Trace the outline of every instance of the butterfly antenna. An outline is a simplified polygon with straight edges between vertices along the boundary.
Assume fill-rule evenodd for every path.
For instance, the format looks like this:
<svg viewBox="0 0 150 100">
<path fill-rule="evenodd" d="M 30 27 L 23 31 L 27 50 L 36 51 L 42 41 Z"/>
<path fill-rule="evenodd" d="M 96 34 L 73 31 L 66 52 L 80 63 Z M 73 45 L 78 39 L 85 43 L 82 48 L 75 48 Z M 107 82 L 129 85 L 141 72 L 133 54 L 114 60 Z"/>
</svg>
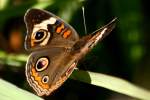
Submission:
<svg viewBox="0 0 150 100">
<path fill-rule="evenodd" d="M 82 6 L 82 13 L 83 11 L 82 15 L 83 13 L 83 18 L 84 24 L 85 34 L 87 34 L 87 31 L 85 18 L 85 13 L 84 6 Z"/>
</svg>

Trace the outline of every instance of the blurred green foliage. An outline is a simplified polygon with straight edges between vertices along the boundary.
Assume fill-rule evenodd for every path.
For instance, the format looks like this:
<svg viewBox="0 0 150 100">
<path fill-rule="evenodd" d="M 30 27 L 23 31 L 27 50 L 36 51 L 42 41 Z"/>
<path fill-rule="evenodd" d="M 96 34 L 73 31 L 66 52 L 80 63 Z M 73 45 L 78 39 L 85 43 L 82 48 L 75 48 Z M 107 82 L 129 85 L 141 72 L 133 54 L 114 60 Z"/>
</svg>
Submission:
<svg viewBox="0 0 150 100">
<path fill-rule="evenodd" d="M 108 74 L 123 78 L 146 88 L 150 89 L 150 61 L 150 56 L 149 52 L 150 48 L 149 44 L 150 42 L 149 38 L 150 38 L 149 30 L 150 24 L 149 16 L 150 16 L 148 9 L 149 6 L 147 1 L 137 0 L 100 0 L 87 0 L 83 1 L 79 0 L 0 0 L 0 77 L 13 83 L 20 87 L 31 91 L 25 78 L 24 71 L 25 62 L 19 61 L 21 64 L 17 63 L 18 57 L 14 58 L 7 55 L 14 54 L 12 55 L 24 54 L 28 55 L 24 48 L 24 40 L 26 33 L 26 28 L 23 19 L 25 13 L 27 9 L 34 7 L 47 10 L 59 16 L 73 26 L 79 34 L 81 36 L 85 35 L 84 30 L 82 14 L 81 6 L 85 6 L 85 15 L 87 30 L 89 34 L 98 28 L 105 24 L 111 20 L 115 17 L 118 17 L 118 21 L 117 26 L 113 32 L 108 36 L 91 51 L 85 58 L 80 61 L 79 68 L 85 70 L 89 70 L 95 72 Z M 110 91 L 83 83 L 69 79 L 67 82 L 50 97 L 47 97 L 55 100 L 59 100 L 60 98 L 66 100 L 74 100 L 85 99 L 85 97 L 95 99 L 93 100 L 116 98 L 120 94 L 115 94 Z M 122 98 L 128 98 L 128 97 L 121 95 Z M 14 59 L 16 59 L 16 62 L 10 62 Z"/>
</svg>

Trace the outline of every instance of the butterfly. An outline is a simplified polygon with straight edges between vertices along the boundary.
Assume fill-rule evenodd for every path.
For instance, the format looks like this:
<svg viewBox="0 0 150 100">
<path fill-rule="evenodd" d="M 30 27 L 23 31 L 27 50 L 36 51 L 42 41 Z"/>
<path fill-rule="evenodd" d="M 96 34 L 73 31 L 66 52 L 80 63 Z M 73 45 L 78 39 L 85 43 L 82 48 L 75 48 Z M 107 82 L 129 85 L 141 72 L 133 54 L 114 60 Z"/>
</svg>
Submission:
<svg viewBox="0 0 150 100">
<path fill-rule="evenodd" d="M 45 95 L 49 95 L 63 84 L 71 74 L 76 67 L 78 63 L 78 61 L 84 57 L 94 46 L 106 36 L 114 29 L 116 22 L 116 18 L 115 18 L 110 22 L 106 25 L 92 33 L 87 35 L 80 38 L 79 37 L 78 33 L 75 31 L 73 27 L 68 24 L 60 18 L 53 14 L 47 11 L 33 8 L 28 10 L 27 11 L 24 17 L 25 25 L 26 23 L 27 32 L 25 40 L 25 48 L 26 50 L 31 52 L 26 64 L 26 72 L 25 70 L 27 80 L 30 86 L 36 91 L 37 95 L 41 96 Z"/>
</svg>

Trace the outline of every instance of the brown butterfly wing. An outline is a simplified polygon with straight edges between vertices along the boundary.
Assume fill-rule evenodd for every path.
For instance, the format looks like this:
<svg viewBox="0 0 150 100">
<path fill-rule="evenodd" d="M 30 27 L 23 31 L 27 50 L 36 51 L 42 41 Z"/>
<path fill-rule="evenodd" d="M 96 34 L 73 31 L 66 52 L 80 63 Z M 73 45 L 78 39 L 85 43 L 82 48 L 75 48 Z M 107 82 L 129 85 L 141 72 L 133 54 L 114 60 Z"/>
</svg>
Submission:
<svg viewBox="0 0 150 100">
<path fill-rule="evenodd" d="M 26 65 L 26 76 L 29 83 L 37 93 L 40 96 L 44 95 L 48 95 L 60 86 L 61 86 L 64 81 L 68 78 L 76 66 L 79 59 L 80 59 L 91 50 L 98 41 L 103 39 L 106 35 L 110 33 L 114 27 L 116 19 L 115 19 L 111 22 L 105 26 L 99 29 L 92 34 L 90 34 L 86 36 L 79 40 L 78 34 L 74 31 L 74 29 L 63 21 L 52 14 L 42 10 L 32 9 L 27 12 L 25 16 L 25 20 L 28 32 L 26 37 L 25 46 L 27 50 L 34 50 L 31 54 Z M 71 31 L 66 31 L 65 29 L 69 30 Z"/>
<path fill-rule="evenodd" d="M 64 81 L 68 78 L 76 66 L 77 63 L 74 58 L 73 55 L 70 54 L 70 50 L 66 50 L 65 48 L 47 48 L 49 49 L 39 50 L 41 51 L 36 51 L 32 53 L 31 54 L 26 65 L 26 76 L 29 83 L 32 88 L 36 91 L 39 96 L 46 95 L 48 95 L 60 86 L 61 86 Z"/>
<path fill-rule="evenodd" d="M 63 47 L 68 48 L 72 47 L 73 44 L 78 40 L 79 40 L 79 37 L 77 33 L 71 26 L 55 15 L 49 12 L 43 10 L 35 9 L 29 9 L 26 13 L 24 19 L 24 20 L 26 24 L 27 29 L 27 33 L 25 41 L 25 48 L 28 50 L 41 49 L 42 46 L 42 48 L 53 47 Z"/>
<path fill-rule="evenodd" d="M 73 45 L 71 54 L 76 56 L 75 60 L 76 59 L 80 60 L 78 59 L 80 59 L 85 55 L 92 49 L 93 49 L 93 48 L 99 41 L 103 40 L 103 38 L 107 36 L 115 27 L 117 19 L 118 18 L 114 18 L 113 20 L 104 26 L 100 28 L 94 32 L 90 34 L 83 37 L 79 40 Z"/>
</svg>

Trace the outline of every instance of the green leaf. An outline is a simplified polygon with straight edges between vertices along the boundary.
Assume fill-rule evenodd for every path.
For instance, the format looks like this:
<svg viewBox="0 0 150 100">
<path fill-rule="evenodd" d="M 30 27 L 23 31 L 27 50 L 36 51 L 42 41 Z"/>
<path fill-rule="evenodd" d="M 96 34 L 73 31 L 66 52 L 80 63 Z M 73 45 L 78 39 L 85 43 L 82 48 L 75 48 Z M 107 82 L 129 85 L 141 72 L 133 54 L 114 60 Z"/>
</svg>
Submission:
<svg viewBox="0 0 150 100">
<path fill-rule="evenodd" d="M 33 94 L 19 88 L 14 85 L 11 84 L 1 79 L 0 80 L 0 91 L 1 89 L 0 94 L 0 100 L 43 100 L 43 99 Z"/>
<path fill-rule="evenodd" d="M 89 72 L 78 70 L 78 71 L 76 70 L 72 73 L 74 74 L 70 77 L 73 79 L 81 81 L 87 83 L 95 85 L 101 87 L 114 91 L 120 93 L 133 97 L 139 99 L 145 100 L 149 100 L 150 98 L 150 91 L 147 90 L 133 84 L 123 79 L 112 76 L 99 73 Z M 89 78 L 90 76 L 90 80 Z"/>
</svg>

